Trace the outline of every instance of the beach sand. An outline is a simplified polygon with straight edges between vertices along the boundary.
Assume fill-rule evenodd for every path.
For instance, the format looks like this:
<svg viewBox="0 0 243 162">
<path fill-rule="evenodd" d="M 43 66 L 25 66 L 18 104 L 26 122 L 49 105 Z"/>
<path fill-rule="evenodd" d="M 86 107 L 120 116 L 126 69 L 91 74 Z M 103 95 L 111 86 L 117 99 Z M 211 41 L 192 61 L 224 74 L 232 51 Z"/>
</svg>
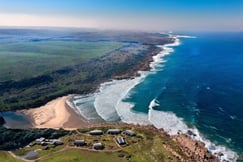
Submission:
<svg viewBox="0 0 243 162">
<path fill-rule="evenodd" d="M 80 128 L 87 127 L 90 123 L 80 115 L 77 114 L 72 108 L 67 105 L 66 101 L 72 97 L 72 95 L 67 95 L 69 96 L 60 97 L 47 103 L 46 105 L 36 108 L 26 109 L 28 110 L 22 110 L 21 112 L 25 114 L 30 120 L 31 121 L 34 128 L 67 128 L 65 129 Z"/>
</svg>

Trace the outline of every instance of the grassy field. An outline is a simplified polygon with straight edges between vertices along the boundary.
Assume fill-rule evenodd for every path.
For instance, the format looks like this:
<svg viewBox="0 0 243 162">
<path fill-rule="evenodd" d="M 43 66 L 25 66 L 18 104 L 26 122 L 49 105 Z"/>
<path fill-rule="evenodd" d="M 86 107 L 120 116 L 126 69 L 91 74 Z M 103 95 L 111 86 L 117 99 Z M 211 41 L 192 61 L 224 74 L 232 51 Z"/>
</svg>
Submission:
<svg viewBox="0 0 243 162">
<path fill-rule="evenodd" d="M 104 152 L 92 152 L 84 150 L 74 149 L 70 149 L 54 154 L 53 154 L 50 156 L 36 161 L 39 162 L 108 162 L 108 161 L 113 162 L 117 162 L 128 161 L 124 158 L 126 157 L 118 157 L 118 153 Z"/>
<path fill-rule="evenodd" d="M 64 146 L 62 145 L 54 147 L 51 146 L 53 145 L 48 145 L 44 147 L 48 147 L 51 149 L 46 150 L 42 150 L 43 147 L 39 145 L 36 145 L 32 147 L 25 147 L 21 149 L 14 151 L 13 152 L 14 154 L 18 156 L 22 156 L 26 155 L 29 151 L 38 150 L 39 150 L 38 153 L 38 157 L 39 157 L 50 154 L 50 153 L 59 151 L 60 150 L 64 148 Z"/>
<path fill-rule="evenodd" d="M 3 162 L 22 162 L 24 161 L 15 158 L 11 156 L 8 152 L 0 151 L 0 161 Z"/>
<path fill-rule="evenodd" d="M 30 42 L 25 41 L 21 42 L 5 43 L 4 42 L 0 44 L 0 82 L 12 79 L 13 80 L 17 80 L 21 79 L 40 75 L 45 73 L 54 71 L 63 67 L 70 66 L 74 65 L 86 60 L 102 56 L 123 46 L 125 43 L 111 42 L 112 41 L 107 42 L 103 41 L 97 42 L 86 42 L 78 41 L 80 42 L 70 41 L 52 41 Z"/>
</svg>

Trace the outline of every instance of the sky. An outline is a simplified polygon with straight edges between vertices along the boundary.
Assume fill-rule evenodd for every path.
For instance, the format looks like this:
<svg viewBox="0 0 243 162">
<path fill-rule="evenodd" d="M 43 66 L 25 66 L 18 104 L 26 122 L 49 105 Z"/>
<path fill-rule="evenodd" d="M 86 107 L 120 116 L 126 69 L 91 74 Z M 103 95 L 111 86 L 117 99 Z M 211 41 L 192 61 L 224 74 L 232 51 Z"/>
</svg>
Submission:
<svg viewBox="0 0 243 162">
<path fill-rule="evenodd" d="M 130 30 L 161 31 L 166 30 L 243 30 L 243 0 L 0 0 L 0 26 L 20 26 L 70 27 L 81 27 L 88 28 Z"/>
</svg>

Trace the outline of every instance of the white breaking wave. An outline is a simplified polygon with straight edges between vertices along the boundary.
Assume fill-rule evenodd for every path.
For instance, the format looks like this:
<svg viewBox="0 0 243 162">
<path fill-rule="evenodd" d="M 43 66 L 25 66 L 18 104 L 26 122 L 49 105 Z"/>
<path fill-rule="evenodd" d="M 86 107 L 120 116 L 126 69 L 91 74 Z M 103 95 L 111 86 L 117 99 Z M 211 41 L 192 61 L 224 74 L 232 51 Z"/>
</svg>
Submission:
<svg viewBox="0 0 243 162">
<path fill-rule="evenodd" d="M 99 120 L 99 117 L 94 107 L 94 103 L 95 95 L 97 94 L 93 93 L 95 94 L 91 94 L 83 96 L 75 96 L 72 101 L 75 106 L 75 110 L 77 110 L 82 116 L 88 120 Z"/>
<path fill-rule="evenodd" d="M 154 56 L 153 55 L 153 59 L 154 61 L 150 63 L 150 67 L 152 72 L 155 72 L 159 70 L 157 69 L 161 69 L 161 65 L 162 67 L 161 63 L 165 63 L 167 61 L 163 59 L 163 57 L 171 53 L 172 51 L 173 53 L 173 49 L 167 47 L 163 47 L 163 51 L 158 54 Z"/>
<path fill-rule="evenodd" d="M 180 38 L 198 38 L 194 36 L 183 35 L 178 35 L 175 37 Z"/>
<path fill-rule="evenodd" d="M 139 113 L 131 111 L 131 108 L 134 106 L 130 103 L 128 103 L 121 101 L 128 95 L 129 91 L 142 81 L 144 77 L 145 77 L 147 73 L 145 72 L 140 72 L 141 76 L 134 79 L 120 80 L 115 80 L 101 84 L 99 91 L 96 95 L 95 101 L 94 102 L 95 108 L 99 116 L 103 119 L 107 121 L 116 121 L 120 119 L 124 122 L 128 123 L 145 124 L 150 124 L 150 123 L 147 118 L 147 114 Z"/>
<path fill-rule="evenodd" d="M 119 119 L 119 117 L 116 111 L 115 106 L 117 102 L 122 95 L 122 90 L 118 87 L 123 86 L 127 83 L 126 80 L 115 80 L 113 81 L 104 83 L 100 85 L 100 87 L 99 91 L 96 95 L 94 102 L 95 109 L 99 116 L 106 121 L 118 121 Z"/>
<path fill-rule="evenodd" d="M 148 117 L 149 115 L 149 120 L 155 127 L 159 129 L 162 128 L 171 135 L 175 135 L 179 132 L 186 134 L 190 131 L 194 134 L 196 135 L 194 136 L 190 136 L 194 139 L 202 142 L 205 143 L 205 146 L 210 152 L 218 157 L 220 161 L 225 161 L 223 160 L 232 161 L 236 161 L 238 156 L 236 153 L 225 147 L 224 146 L 216 145 L 202 136 L 198 130 L 199 129 L 193 128 L 189 128 L 184 122 L 182 118 L 177 117 L 174 113 L 170 112 L 168 112 L 158 111 L 153 109 L 154 107 L 159 106 L 158 101 L 157 102 L 155 98 L 154 100 L 152 100 L 149 106 L 149 110 Z M 219 157 L 219 153 L 223 153 L 223 155 Z"/>
<path fill-rule="evenodd" d="M 128 98 L 129 91 L 137 85 L 146 77 L 146 73 L 141 74 L 141 76 L 131 80 L 128 80 L 129 83 L 130 84 L 125 87 L 124 86 L 123 92 L 121 97 L 118 101 L 115 107 L 116 107 L 116 110 L 120 118 L 123 122 L 136 124 L 140 124 L 147 125 L 152 124 L 148 121 L 147 114 L 143 113 L 140 113 L 132 111 L 132 109 L 134 106 L 134 104 L 126 102 L 123 102 L 123 98 L 124 100 L 127 96 Z"/>
<path fill-rule="evenodd" d="M 158 111 L 153 109 L 153 107 L 158 106 L 159 106 L 158 102 L 157 104 L 155 98 L 154 100 L 152 100 L 149 106 L 149 110 L 148 117 L 149 121 L 157 128 L 159 129 L 162 128 L 171 135 L 176 135 L 178 132 L 187 133 L 188 128 L 181 118 L 178 118 L 174 113 L 168 112 Z"/>
</svg>

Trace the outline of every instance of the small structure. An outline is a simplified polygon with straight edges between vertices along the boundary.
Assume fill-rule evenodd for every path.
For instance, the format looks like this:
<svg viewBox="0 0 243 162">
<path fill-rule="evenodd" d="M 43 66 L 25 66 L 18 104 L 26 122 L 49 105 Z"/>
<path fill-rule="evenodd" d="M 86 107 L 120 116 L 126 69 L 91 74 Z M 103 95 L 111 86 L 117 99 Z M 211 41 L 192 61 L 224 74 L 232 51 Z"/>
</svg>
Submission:
<svg viewBox="0 0 243 162">
<path fill-rule="evenodd" d="M 75 140 L 74 143 L 75 146 L 82 146 L 86 145 L 85 140 Z"/>
<path fill-rule="evenodd" d="M 49 150 L 51 148 L 47 146 L 42 149 L 43 150 Z"/>
<path fill-rule="evenodd" d="M 32 147 L 36 145 L 37 144 L 33 142 L 28 145 L 31 147 Z"/>
<path fill-rule="evenodd" d="M 102 135 L 103 133 L 103 131 L 101 130 L 93 130 L 88 133 L 91 135 Z"/>
<path fill-rule="evenodd" d="M 121 133 L 121 130 L 117 129 L 109 129 L 107 132 L 107 134 L 116 135 Z"/>
<path fill-rule="evenodd" d="M 41 143 L 44 142 L 45 138 L 43 137 L 41 137 L 35 140 L 37 143 Z"/>
<path fill-rule="evenodd" d="M 58 146 L 59 145 L 63 145 L 64 144 L 61 140 L 57 139 L 58 140 L 53 140 L 53 145 Z"/>
<path fill-rule="evenodd" d="M 40 145 L 43 146 L 47 146 L 48 144 L 48 142 L 41 142 Z"/>
<path fill-rule="evenodd" d="M 129 130 L 124 131 L 124 134 L 128 136 L 135 136 L 136 135 L 133 131 Z"/>
<path fill-rule="evenodd" d="M 124 138 L 122 137 L 117 137 L 116 140 L 119 145 L 123 145 L 127 143 L 126 142 Z"/>
<path fill-rule="evenodd" d="M 97 150 L 101 150 L 104 149 L 104 145 L 103 147 L 102 143 L 94 143 L 93 145 L 93 149 Z"/>
</svg>

